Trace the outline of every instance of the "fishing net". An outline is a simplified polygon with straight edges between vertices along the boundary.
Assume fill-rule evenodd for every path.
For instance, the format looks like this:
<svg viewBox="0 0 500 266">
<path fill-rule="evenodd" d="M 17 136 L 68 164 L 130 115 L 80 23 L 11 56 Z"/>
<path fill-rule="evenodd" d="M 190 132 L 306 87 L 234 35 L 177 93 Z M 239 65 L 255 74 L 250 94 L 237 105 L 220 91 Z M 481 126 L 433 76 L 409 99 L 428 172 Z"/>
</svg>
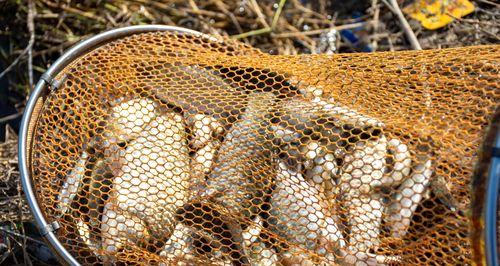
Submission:
<svg viewBox="0 0 500 266">
<path fill-rule="evenodd" d="M 326 55 L 279 56 L 266 54 L 233 40 L 173 32 L 151 32 L 131 35 L 103 44 L 80 57 L 58 73 L 50 89 L 39 99 L 30 129 L 29 166 L 37 201 L 46 219 L 59 225 L 55 234 L 66 250 L 82 264 L 213 265 L 465 265 L 471 263 L 470 227 L 471 180 L 487 128 L 491 125 L 500 98 L 498 65 L 500 56 L 500 46 L 472 47 L 442 50 Z"/>
</svg>

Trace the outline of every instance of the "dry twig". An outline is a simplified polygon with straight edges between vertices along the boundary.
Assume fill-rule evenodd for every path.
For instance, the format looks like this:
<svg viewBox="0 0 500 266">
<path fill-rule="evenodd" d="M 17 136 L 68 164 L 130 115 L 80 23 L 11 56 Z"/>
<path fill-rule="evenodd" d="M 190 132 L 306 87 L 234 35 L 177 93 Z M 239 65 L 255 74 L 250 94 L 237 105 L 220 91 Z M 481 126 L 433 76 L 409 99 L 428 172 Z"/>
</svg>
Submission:
<svg viewBox="0 0 500 266">
<path fill-rule="evenodd" d="M 36 14 L 35 5 L 33 1 L 34 0 L 28 0 L 28 7 L 27 26 L 30 36 L 29 43 L 32 43 L 31 44 L 28 49 L 28 67 L 29 87 L 30 92 L 33 88 L 34 81 L 33 80 L 33 48 L 35 40 L 35 33 L 34 18 Z"/>
<path fill-rule="evenodd" d="M 335 26 L 327 28 L 315 30 L 305 31 L 284 32 L 282 33 L 273 34 L 274 37 L 279 38 L 285 38 L 301 36 L 316 35 L 320 34 L 327 31 L 336 30 L 340 31 L 341 30 L 351 29 L 365 26 L 371 23 L 369 22 L 359 22 L 357 23 L 347 24 L 343 25 Z"/>
<path fill-rule="evenodd" d="M 372 0 L 371 10 L 373 13 L 373 22 L 372 24 L 373 28 L 373 32 L 375 36 L 378 33 L 379 23 L 380 8 L 379 5 L 378 0 Z M 378 42 L 378 38 L 376 37 L 372 39 L 372 43 L 371 44 L 373 48 L 373 52 L 377 50 Z"/>
<path fill-rule="evenodd" d="M 232 38 L 236 39 L 240 39 L 245 38 L 256 35 L 264 34 L 265 33 L 269 33 L 275 30 L 277 23 L 283 8 L 286 2 L 286 0 L 280 0 L 278 7 L 273 17 L 272 23 L 271 26 L 262 28 L 262 29 L 255 30 L 240 34 L 232 36 Z"/>
<path fill-rule="evenodd" d="M 397 4 L 397 0 L 389 0 L 390 2 L 391 11 L 395 13 L 399 20 L 402 28 L 406 35 L 412 47 L 412 49 L 417 50 L 422 50 L 421 46 L 415 34 L 411 28 L 409 24 L 401 10 L 398 3 Z M 388 3 L 384 1 L 384 3 L 388 4 Z"/>
</svg>

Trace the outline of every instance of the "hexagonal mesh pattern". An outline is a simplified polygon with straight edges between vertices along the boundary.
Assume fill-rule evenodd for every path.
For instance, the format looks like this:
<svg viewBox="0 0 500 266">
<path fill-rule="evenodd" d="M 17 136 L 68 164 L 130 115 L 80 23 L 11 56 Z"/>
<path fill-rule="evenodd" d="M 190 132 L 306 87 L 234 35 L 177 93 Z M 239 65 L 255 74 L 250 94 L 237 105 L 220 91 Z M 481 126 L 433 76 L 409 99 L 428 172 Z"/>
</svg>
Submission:
<svg viewBox="0 0 500 266">
<path fill-rule="evenodd" d="M 78 59 L 56 77 L 62 84 L 46 95 L 33 135 L 31 170 L 39 203 L 49 221 L 58 221 L 61 226 L 56 232 L 63 245 L 83 264 L 276 265 L 407 265 L 411 264 L 462 265 L 471 263 L 467 212 L 470 202 L 469 185 L 481 142 L 500 99 L 498 67 L 500 48 L 495 46 L 412 52 L 336 55 L 271 56 L 231 40 L 157 32 L 132 35 L 101 46 Z"/>
</svg>

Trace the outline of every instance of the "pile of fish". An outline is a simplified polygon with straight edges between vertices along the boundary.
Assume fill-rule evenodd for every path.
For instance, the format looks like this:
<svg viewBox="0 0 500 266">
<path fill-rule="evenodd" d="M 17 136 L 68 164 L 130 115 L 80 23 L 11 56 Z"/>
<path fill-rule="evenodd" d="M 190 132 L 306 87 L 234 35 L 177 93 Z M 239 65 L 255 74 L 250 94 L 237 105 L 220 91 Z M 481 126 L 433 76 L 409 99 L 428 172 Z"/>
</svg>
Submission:
<svg viewBox="0 0 500 266">
<path fill-rule="evenodd" d="M 413 215 L 429 184 L 433 166 L 431 149 L 412 149 L 400 139 L 388 139 L 382 122 L 352 110 L 324 96 L 321 87 L 292 85 L 294 97 L 279 97 L 279 93 L 266 90 L 245 91 L 228 84 L 215 74 L 202 68 L 186 67 L 180 70 L 194 79 L 203 79 L 206 83 L 205 89 L 193 89 L 191 99 L 176 92 L 175 88 L 157 88 L 157 98 L 120 98 L 111 105 L 104 133 L 84 144 L 80 155 L 64 181 L 58 196 L 59 209 L 62 219 L 72 218 L 82 242 L 105 263 L 114 263 L 117 253 L 132 246 L 138 247 L 153 246 L 156 254 L 169 262 L 176 262 L 181 265 L 205 261 L 215 265 L 352 265 L 381 265 L 398 261 L 398 257 L 377 254 L 384 225 L 389 228 L 389 237 L 402 238 L 406 234 Z M 206 97 L 207 91 L 214 95 L 222 95 L 239 101 L 240 106 Z M 89 211 L 84 215 L 73 215 L 81 204 L 87 204 Z"/>
</svg>

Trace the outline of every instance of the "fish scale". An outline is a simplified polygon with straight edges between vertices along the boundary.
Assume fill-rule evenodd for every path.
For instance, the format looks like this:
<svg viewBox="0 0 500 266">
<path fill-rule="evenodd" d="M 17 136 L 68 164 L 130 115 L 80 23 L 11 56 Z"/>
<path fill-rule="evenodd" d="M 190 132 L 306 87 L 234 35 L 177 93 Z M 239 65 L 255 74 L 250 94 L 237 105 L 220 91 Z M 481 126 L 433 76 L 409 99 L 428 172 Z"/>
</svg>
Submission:
<svg viewBox="0 0 500 266">
<path fill-rule="evenodd" d="M 261 115 L 267 113 L 274 100 L 272 95 L 268 93 L 256 94 L 249 96 L 256 98 L 249 101 L 245 112 L 239 122 L 235 123 L 231 129 L 227 134 L 219 149 L 219 153 L 214 163 L 213 170 L 207 181 L 207 197 L 211 197 L 213 201 L 226 207 L 237 213 L 243 213 L 245 218 L 258 213 L 259 204 L 263 203 L 265 195 L 271 187 L 273 182 L 271 178 L 273 174 L 271 154 L 265 149 L 270 147 L 270 141 L 265 139 L 268 122 L 265 121 L 269 118 L 265 115 Z"/>
</svg>

